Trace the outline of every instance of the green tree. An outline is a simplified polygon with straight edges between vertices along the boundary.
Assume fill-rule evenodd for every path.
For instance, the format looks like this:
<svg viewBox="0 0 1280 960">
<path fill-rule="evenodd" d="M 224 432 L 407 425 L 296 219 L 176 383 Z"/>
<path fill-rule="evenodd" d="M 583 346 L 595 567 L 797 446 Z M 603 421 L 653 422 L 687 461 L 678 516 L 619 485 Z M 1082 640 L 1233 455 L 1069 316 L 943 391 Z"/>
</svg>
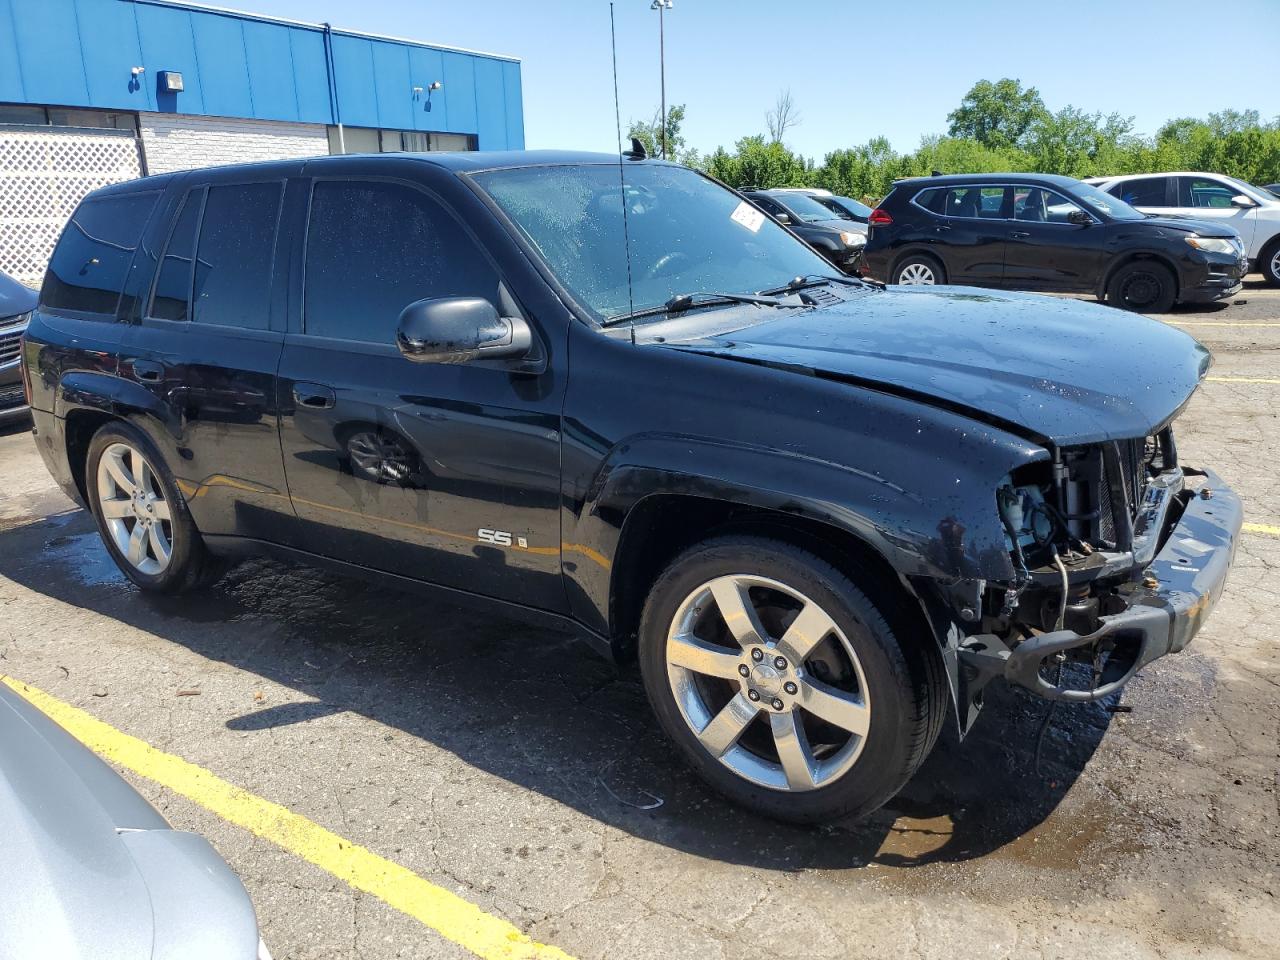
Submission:
<svg viewBox="0 0 1280 960">
<path fill-rule="evenodd" d="M 766 188 L 810 185 L 813 181 L 813 164 L 778 142 L 768 141 L 762 134 L 739 139 L 732 154 L 720 148 L 708 157 L 705 168 L 707 172 L 734 187 L 754 186 Z"/>
<path fill-rule="evenodd" d="M 685 149 L 685 139 L 681 133 L 686 111 L 684 103 L 668 107 L 666 122 L 666 135 L 667 157 L 682 163 L 693 161 L 690 165 L 696 165 L 698 151 Z M 637 139 L 642 143 L 648 156 L 655 157 L 662 157 L 662 122 L 660 107 L 649 121 L 632 120 L 626 136 Z"/>
<path fill-rule="evenodd" d="M 950 137 L 976 140 L 986 146 L 998 149 L 1021 145 L 1033 125 L 1048 113 L 1037 89 L 1033 87 L 1024 90 L 1020 81 L 1008 78 L 994 82 L 983 80 L 975 84 L 964 97 L 959 107 L 948 115 Z"/>
</svg>

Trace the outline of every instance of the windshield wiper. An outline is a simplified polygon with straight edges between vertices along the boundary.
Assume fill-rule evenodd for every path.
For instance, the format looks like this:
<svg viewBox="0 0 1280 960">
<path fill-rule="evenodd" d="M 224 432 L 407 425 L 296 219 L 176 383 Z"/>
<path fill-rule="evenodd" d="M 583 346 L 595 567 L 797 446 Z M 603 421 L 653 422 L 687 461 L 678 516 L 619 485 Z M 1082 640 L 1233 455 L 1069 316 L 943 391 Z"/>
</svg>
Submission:
<svg viewBox="0 0 1280 960">
<path fill-rule="evenodd" d="M 700 307 L 729 303 L 745 303 L 769 306 L 783 306 L 783 301 L 773 296 L 757 294 L 740 294 L 702 291 L 678 294 L 670 298 L 662 305 L 643 309 L 606 320 L 602 325 L 607 326 L 648 316 L 663 314 L 674 314 Z"/>
<path fill-rule="evenodd" d="M 862 284 L 861 280 L 845 276 L 835 276 L 811 274 L 796 277 L 781 287 L 760 291 L 761 295 L 770 296 L 796 292 L 800 290 L 830 282 L 853 286 Z"/>
</svg>

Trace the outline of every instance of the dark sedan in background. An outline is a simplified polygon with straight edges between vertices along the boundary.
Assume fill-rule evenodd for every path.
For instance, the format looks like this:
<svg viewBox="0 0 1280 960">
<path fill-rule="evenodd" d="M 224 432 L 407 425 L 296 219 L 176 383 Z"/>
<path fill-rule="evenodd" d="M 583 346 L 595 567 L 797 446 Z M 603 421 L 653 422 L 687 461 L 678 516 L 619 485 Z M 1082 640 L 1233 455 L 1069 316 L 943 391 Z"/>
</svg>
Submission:
<svg viewBox="0 0 1280 960">
<path fill-rule="evenodd" d="M 997 173 L 924 177 L 900 180 L 870 218 L 870 231 L 864 256 L 864 273 L 892 284 L 959 284 L 1024 290 L 1092 293 L 1114 306 L 1145 312 L 1164 312 L 1179 302 L 1209 302 L 1238 293 L 1248 265 L 1243 242 L 1233 228 L 1210 221 L 1146 216 L 1119 199 L 1075 179 L 1054 175 Z"/>
<path fill-rule="evenodd" d="M 21 337 L 26 328 L 28 319 L 38 300 L 38 293 L 0 272 L 0 426 L 27 417 L 27 410 L 20 370 Z"/>
<path fill-rule="evenodd" d="M 864 231 L 844 217 L 840 216 L 808 194 L 792 190 L 744 188 L 741 192 L 755 205 L 785 225 L 833 265 L 848 273 L 856 272 L 866 241 Z"/>
</svg>

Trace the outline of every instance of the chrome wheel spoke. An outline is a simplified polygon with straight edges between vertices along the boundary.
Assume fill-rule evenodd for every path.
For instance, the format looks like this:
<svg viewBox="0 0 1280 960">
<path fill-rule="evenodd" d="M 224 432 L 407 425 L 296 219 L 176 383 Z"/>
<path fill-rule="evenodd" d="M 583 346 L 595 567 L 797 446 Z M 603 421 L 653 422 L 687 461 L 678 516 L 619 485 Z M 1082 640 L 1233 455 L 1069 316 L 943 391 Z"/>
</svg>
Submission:
<svg viewBox="0 0 1280 960">
<path fill-rule="evenodd" d="M 118 490 L 125 495 L 132 495 L 138 489 L 133 475 L 123 461 L 123 456 L 114 454 L 111 450 L 102 457 L 102 463 Z"/>
<path fill-rule="evenodd" d="M 816 645 L 835 629 L 835 624 L 829 615 L 816 603 L 810 602 L 803 607 L 793 621 L 778 644 L 778 650 L 795 665 L 801 665 Z"/>
<path fill-rule="evenodd" d="M 169 505 L 165 499 L 156 499 L 152 505 L 154 516 L 157 522 L 162 520 L 167 521 L 171 520 L 171 513 Z"/>
<path fill-rule="evenodd" d="M 860 696 L 830 687 L 811 679 L 806 679 L 799 684 L 800 703 L 802 707 L 827 722 L 856 735 L 865 737 L 869 726 L 869 710 Z"/>
<path fill-rule="evenodd" d="M 804 730 L 800 714 L 795 711 L 770 715 L 770 724 L 776 749 L 789 787 L 798 790 L 811 789 L 816 786 L 815 761 Z"/>
<path fill-rule="evenodd" d="M 147 527 L 148 537 L 153 555 L 162 567 L 166 565 L 170 558 L 171 552 L 171 546 L 159 523 L 152 523 Z"/>
<path fill-rule="evenodd" d="M 147 558 L 146 552 L 148 540 L 146 529 L 141 522 L 136 522 L 129 536 L 127 556 L 129 562 L 136 567 L 142 564 Z"/>
<path fill-rule="evenodd" d="M 113 499 L 100 501 L 100 508 L 102 516 L 106 519 L 121 519 L 125 517 L 134 515 L 133 505 L 131 499 Z"/>
<path fill-rule="evenodd" d="M 691 635 L 674 636 L 668 643 L 667 657 L 670 663 L 704 675 L 738 680 L 738 666 L 741 661 L 740 656 L 724 648 L 707 643 Z"/>
<path fill-rule="evenodd" d="M 706 749 L 715 757 L 722 757 L 737 741 L 758 712 L 758 707 L 742 693 L 737 693 L 698 733 L 698 738 Z"/>
<path fill-rule="evenodd" d="M 748 594 L 747 585 L 733 577 L 723 577 L 711 582 L 709 587 L 722 617 L 731 634 L 744 649 L 752 645 L 760 645 L 766 642 L 766 635 L 758 620 L 758 616 Z"/>
</svg>

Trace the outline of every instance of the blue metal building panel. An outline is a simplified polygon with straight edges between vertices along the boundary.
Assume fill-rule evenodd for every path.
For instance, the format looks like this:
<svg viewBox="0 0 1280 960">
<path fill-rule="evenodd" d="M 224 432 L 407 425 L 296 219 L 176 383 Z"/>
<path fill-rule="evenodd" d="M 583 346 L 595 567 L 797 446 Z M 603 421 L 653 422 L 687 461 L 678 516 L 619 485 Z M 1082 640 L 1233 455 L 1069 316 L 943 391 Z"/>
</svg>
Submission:
<svg viewBox="0 0 1280 960">
<path fill-rule="evenodd" d="M 251 90 L 244 40 L 240 21 L 229 17 L 198 17 L 190 19 L 204 103 L 204 111 L 212 115 L 249 117 L 256 116 L 254 99 Z M 176 112 L 186 112 L 186 91 L 175 96 Z"/>
<path fill-rule="evenodd" d="M 333 124 L 333 119 L 329 86 L 327 60 L 323 35 L 320 31 L 288 30 L 298 119 L 305 122 Z"/>
<path fill-rule="evenodd" d="M 336 117 L 324 31 L 319 26 L 277 21 L 161 0 L 0 0 L 0 103 L 167 112 L 274 120 L 475 134 L 484 148 L 522 147 L 524 141 L 520 64 L 503 58 L 339 31 L 331 33 Z M 175 93 L 160 92 L 157 85 L 163 70 L 182 73 L 185 90 Z M 442 89 L 427 94 L 433 82 L 442 82 Z M 131 75 L 132 67 L 146 68 L 138 78 Z"/>
<path fill-rule="evenodd" d="M 371 50 L 373 62 L 379 126 L 400 129 L 414 129 L 414 119 L 412 85 L 410 81 L 410 66 L 407 48 L 403 45 L 371 40 Z"/>
<path fill-rule="evenodd" d="M 340 107 L 340 119 L 343 124 L 355 126 L 377 127 L 379 123 L 372 50 L 370 42 L 366 39 L 334 34 L 331 39 L 336 84 Z"/>
<path fill-rule="evenodd" d="M 248 87 L 252 94 L 253 116 L 263 119 L 293 121 L 301 119 L 289 30 L 279 25 L 243 20 L 241 26 L 247 69 Z M 327 81 L 321 59 L 320 74 L 316 80 L 324 93 Z M 319 116 L 322 123 L 328 112 L 328 98 L 326 94 Z"/>
<path fill-rule="evenodd" d="M 412 46 L 408 50 L 412 85 L 422 88 L 422 92 L 413 102 L 413 129 L 422 131 L 455 132 L 449 124 L 449 89 L 447 85 L 433 92 L 428 89 L 433 82 L 444 83 L 444 61 L 441 51 Z"/>
<path fill-rule="evenodd" d="M 146 69 L 143 86 L 154 93 L 154 109 L 164 112 L 195 114 L 206 114 L 203 97 L 190 13 L 184 9 L 139 3 L 134 5 L 137 19 L 143 58 Z M 163 93 L 156 88 L 160 71 L 176 71 L 183 74 L 184 90 L 180 93 Z"/>
<path fill-rule="evenodd" d="M 474 64 L 475 70 L 475 89 L 477 109 L 479 148 L 483 150 L 500 150 L 507 148 L 507 128 L 505 120 L 505 94 L 501 61 L 489 59 L 477 59 Z"/>
<path fill-rule="evenodd" d="M 76 105 L 89 102 L 89 92 L 79 39 L 80 35 L 74 0 L 38 0 L 39 17 L 28 16 L 27 4 L 17 0 L 22 15 L 14 18 L 15 33 L 23 75 L 23 86 L 28 101 L 57 105 Z"/>
<path fill-rule="evenodd" d="M 443 52 L 442 57 L 444 76 L 442 91 L 447 103 L 447 113 L 450 124 L 450 132 L 473 134 L 477 132 L 477 110 L 475 90 L 475 69 L 476 58 L 453 52 Z"/>
<path fill-rule="evenodd" d="M 133 10 L 129 4 L 103 3 L 99 0 L 76 0 L 76 13 L 79 30 L 79 44 L 88 85 L 89 105 L 130 110 L 149 109 L 147 92 L 154 88 L 154 78 L 145 73 L 138 79 L 131 74 L 132 67 L 143 65 Z"/>
<path fill-rule="evenodd" d="M 524 150 L 524 133 L 522 103 L 522 91 L 520 67 L 518 63 L 503 61 L 501 65 L 503 74 L 506 129 L 506 148 L 512 150 Z"/>
</svg>

